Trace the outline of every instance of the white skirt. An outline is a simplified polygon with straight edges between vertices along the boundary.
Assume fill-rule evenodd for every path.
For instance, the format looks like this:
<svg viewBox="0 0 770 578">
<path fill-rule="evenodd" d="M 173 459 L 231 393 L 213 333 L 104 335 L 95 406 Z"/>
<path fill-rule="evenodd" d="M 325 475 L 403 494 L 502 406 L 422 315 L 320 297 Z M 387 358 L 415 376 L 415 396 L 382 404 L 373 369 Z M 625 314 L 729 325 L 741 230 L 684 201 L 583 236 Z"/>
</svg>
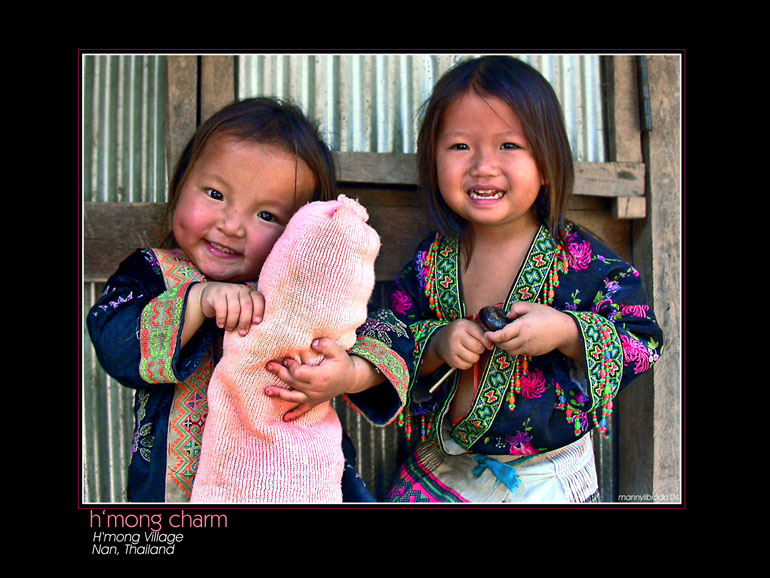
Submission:
<svg viewBox="0 0 770 578">
<path fill-rule="evenodd" d="M 451 502 L 544 504 L 597 502 L 599 496 L 593 445 L 589 434 L 569 445 L 550 452 L 528 456 L 486 456 L 475 454 L 446 455 L 435 443 L 423 442 L 417 446 L 414 454 L 400 470 L 388 500 L 400 502 Z"/>
</svg>

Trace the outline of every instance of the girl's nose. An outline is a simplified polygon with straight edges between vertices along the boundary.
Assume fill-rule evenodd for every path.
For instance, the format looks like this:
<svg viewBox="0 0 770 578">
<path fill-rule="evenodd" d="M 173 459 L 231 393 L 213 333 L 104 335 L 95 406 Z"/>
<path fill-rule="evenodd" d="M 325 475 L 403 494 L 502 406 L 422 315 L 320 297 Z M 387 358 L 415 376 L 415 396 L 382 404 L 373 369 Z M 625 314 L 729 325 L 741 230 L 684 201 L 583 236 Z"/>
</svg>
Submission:
<svg viewBox="0 0 770 578">
<path fill-rule="evenodd" d="M 485 148 L 477 149 L 477 151 L 473 158 L 471 169 L 471 176 L 496 176 L 499 172 L 499 167 L 496 156 L 494 152 Z"/>
<path fill-rule="evenodd" d="M 218 227 L 223 233 L 231 237 L 243 237 L 245 234 L 246 228 L 239 212 L 235 208 L 229 207 L 223 210 L 220 216 Z"/>
</svg>

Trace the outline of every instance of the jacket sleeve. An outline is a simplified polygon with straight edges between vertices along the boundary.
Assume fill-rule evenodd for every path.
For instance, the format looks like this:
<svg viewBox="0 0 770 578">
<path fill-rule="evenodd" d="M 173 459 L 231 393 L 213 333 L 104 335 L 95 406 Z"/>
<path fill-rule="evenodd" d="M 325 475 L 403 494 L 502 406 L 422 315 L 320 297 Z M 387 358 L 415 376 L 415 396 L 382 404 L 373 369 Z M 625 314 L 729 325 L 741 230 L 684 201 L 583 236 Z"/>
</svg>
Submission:
<svg viewBox="0 0 770 578">
<path fill-rule="evenodd" d="M 213 327 L 208 323 L 182 350 L 179 345 L 189 283 L 167 290 L 154 254 L 149 250 L 138 250 L 123 261 L 116 272 L 110 278 L 101 297 L 88 313 L 86 324 L 97 358 L 106 372 L 124 386 L 136 388 L 155 383 L 174 383 L 188 378 L 201 362 L 211 343 Z"/>
<path fill-rule="evenodd" d="M 585 375 L 582 385 L 590 396 L 589 412 L 593 410 L 606 417 L 612 408 L 612 401 L 618 393 L 640 375 L 651 369 L 663 352 L 663 332 L 649 303 L 644 284 L 638 271 L 589 235 L 576 233 L 570 235 L 569 271 L 562 277 L 569 290 L 559 292 L 568 299 L 554 305 L 574 318 L 581 335 Z M 597 424 L 601 430 L 605 425 L 600 419 Z"/>
<path fill-rule="evenodd" d="M 357 331 L 357 341 L 348 353 L 369 360 L 386 379 L 384 383 L 361 393 L 345 395 L 345 400 L 357 411 L 361 413 L 375 425 L 382 426 L 390 424 L 399 414 L 406 403 L 414 342 L 407 326 L 392 311 L 385 309 L 371 309 L 366 321 Z"/>
</svg>

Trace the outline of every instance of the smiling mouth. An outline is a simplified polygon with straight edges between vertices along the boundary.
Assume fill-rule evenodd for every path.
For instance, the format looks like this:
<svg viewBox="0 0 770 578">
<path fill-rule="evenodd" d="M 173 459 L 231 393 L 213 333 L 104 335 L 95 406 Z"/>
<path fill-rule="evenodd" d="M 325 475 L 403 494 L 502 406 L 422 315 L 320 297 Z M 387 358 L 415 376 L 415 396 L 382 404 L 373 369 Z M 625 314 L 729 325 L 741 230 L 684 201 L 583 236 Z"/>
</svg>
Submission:
<svg viewBox="0 0 770 578">
<path fill-rule="evenodd" d="M 217 251 L 218 251 L 222 253 L 233 255 L 237 255 L 236 251 L 233 250 L 229 248 L 210 241 L 209 242 L 210 246 Z"/>
<path fill-rule="evenodd" d="M 494 200 L 502 198 L 505 194 L 504 191 L 497 189 L 472 189 L 468 192 L 471 199 L 482 200 Z"/>
</svg>

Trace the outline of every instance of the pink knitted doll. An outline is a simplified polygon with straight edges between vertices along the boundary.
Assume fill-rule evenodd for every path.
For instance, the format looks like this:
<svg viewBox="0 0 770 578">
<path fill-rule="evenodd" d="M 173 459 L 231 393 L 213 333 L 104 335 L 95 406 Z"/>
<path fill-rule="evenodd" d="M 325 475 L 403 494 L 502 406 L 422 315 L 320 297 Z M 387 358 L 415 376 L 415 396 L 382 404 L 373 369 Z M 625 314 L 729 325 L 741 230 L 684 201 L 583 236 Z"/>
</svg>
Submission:
<svg viewBox="0 0 770 578">
<path fill-rule="evenodd" d="M 336 201 L 314 202 L 303 206 L 292 218 L 263 265 L 258 286 L 265 299 L 264 321 L 251 327 L 246 337 L 231 331 L 225 335 L 222 358 L 215 368 L 208 389 L 209 408 L 202 441 L 202 451 L 190 501 L 202 503 L 242 502 L 281 503 L 340 502 L 344 460 L 341 449 L 341 424 L 330 402 L 320 404 L 297 420 L 286 422 L 281 418 L 294 405 L 263 394 L 268 385 L 287 386 L 264 367 L 269 362 L 290 357 L 311 365 L 319 364 L 323 357 L 310 349 L 315 338 L 330 337 L 348 350 L 356 340 L 355 330 L 366 321 L 368 300 L 374 287 L 374 263 L 381 243 L 377 234 L 367 223 L 368 213 L 359 203 L 340 194 Z"/>
</svg>

